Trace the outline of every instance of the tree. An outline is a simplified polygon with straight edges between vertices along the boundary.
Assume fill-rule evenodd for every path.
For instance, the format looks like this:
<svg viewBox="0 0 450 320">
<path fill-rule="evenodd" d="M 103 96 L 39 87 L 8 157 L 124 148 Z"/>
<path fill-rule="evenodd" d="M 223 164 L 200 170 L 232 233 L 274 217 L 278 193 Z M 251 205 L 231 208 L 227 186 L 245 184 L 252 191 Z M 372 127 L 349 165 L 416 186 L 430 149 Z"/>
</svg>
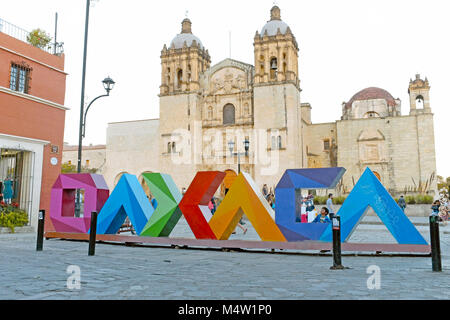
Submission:
<svg viewBox="0 0 450 320">
<path fill-rule="evenodd" d="M 77 173 L 76 166 L 71 164 L 72 163 L 67 162 L 66 163 L 62 163 L 61 169 L 61 173 Z"/>
<path fill-rule="evenodd" d="M 44 31 L 38 28 L 33 30 L 28 34 L 27 38 L 27 42 L 34 46 L 42 49 L 47 47 L 47 45 L 51 42 L 52 38 Z"/>
<path fill-rule="evenodd" d="M 77 169 L 76 165 L 72 165 L 71 163 L 67 162 L 66 163 L 62 163 L 61 169 L 61 173 L 65 174 L 68 173 L 77 173 Z M 81 173 L 90 173 L 94 174 L 97 173 L 98 169 L 99 168 L 92 168 L 82 167 L 81 169 Z"/>
</svg>

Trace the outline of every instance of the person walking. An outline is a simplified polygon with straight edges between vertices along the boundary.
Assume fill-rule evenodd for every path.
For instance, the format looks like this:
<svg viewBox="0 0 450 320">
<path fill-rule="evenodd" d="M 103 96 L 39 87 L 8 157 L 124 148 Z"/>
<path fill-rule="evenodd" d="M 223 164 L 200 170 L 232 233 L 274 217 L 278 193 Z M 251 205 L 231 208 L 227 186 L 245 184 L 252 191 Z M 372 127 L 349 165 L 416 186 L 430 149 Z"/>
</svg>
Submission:
<svg viewBox="0 0 450 320">
<path fill-rule="evenodd" d="M 401 195 L 398 201 L 398 204 L 400 208 L 401 208 L 403 212 L 405 212 L 406 204 L 406 202 L 403 195 Z"/>
<path fill-rule="evenodd" d="M 329 215 L 330 220 L 331 218 L 332 220 L 335 215 L 335 212 L 333 202 L 333 195 L 334 194 L 330 193 L 326 202 L 326 208 L 328 209 Z"/>
</svg>

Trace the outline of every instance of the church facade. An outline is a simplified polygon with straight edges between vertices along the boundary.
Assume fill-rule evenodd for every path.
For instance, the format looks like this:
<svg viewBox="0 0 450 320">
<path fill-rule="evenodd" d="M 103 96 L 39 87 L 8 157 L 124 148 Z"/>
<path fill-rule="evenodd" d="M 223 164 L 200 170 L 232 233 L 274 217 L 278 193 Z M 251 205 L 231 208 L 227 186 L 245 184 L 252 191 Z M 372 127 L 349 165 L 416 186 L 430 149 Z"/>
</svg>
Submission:
<svg viewBox="0 0 450 320">
<path fill-rule="evenodd" d="M 161 54 L 160 119 L 110 123 L 107 130 L 106 163 L 102 172 L 111 190 L 124 172 L 139 176 L 146 172 L 158 172 L 170 174 L 180 189 L 187 188 L 198 171 L 209 170 L 225 171 L 227 175 L 220 192 L 228 189 L 239 170 L 250 173 L 260 188 L 265 184 L 274 189 L 286 169 L 344 166 L 347 170 L 335 193 L 348 194 L 367 166 L 372 169 L 392 195 L 423 191 L 433 194 L 436 189 L 436 168 L 433 118 L 429 98 L 430 84 L 418 75 L 409 83 L 410 111 L 408 115 L 401 115 L 401 102 L 385 90 L 373 87 L 362 90 L 342 105 L 342 118 L 334 122 L 313 124 L 311 120 L 312 105 L 302 102 L 298 64 L 299 48 L 293 32 L 281 18 L 280 8 L 273 6 L 270 19 L 254 37 L 254 65 L 228 59 L 212 66 L 208 50 L 192 32 L 192 22 L 188 19 L 183 20 L 181 33 L 175 36 L 169 46 L 164 45 Z"/>
</svg>

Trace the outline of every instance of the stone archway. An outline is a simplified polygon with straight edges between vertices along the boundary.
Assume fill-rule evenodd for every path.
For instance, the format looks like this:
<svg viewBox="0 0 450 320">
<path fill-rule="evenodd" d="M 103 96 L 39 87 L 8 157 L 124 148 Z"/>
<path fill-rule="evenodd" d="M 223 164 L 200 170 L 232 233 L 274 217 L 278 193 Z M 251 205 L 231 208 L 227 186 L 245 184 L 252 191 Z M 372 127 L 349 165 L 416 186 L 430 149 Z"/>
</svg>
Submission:
<svg viewBox="0 0 450 320">
<path fill-rule="evenodd" d="M 375 171 L 373 171 L 373 174 L 377 177 L 380 182 L 381 182 L 381 177 L 379 173 Z"/>
<path fill-rule="evenodd" d="M 128 172 L 124 171 L 116 175 L 115 179 L 114 180 L 114 187 L 116 186 L 120 179 L 123 175 L 124 174 L 128 174 Z"/>
<path fill-rule="evenodd" d="M 141 185 L 144 191 L 148 198 L 151 194 L 150 190 L 148 186 L 145 182 L 143 175 L 147 173 L 154 173 L 151 171 L 145 171 L 141 173 L 138 178 L 139 182 Z"/>
</svg>

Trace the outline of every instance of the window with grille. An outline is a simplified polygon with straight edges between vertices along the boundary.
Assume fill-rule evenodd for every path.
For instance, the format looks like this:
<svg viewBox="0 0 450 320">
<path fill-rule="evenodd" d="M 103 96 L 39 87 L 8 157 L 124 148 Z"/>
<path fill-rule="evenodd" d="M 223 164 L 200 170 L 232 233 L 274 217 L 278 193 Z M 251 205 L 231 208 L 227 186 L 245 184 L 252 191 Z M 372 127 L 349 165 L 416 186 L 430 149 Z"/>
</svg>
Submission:
<svg viewBox="0 0 450 320">
<path fill-rule="evenodd" d="M 31 68 L 27 67 L 23 65 L 13 63 L 11 64 L 10 85 L 10 89 L 16 91 L 23 93 L 28 93 L 29 85 L 29 80 L 30 76 Z"/>
<path fill-rule="evenodd" d="M 325 150 L 330 150 L 330 141 L 329 139 L 325 139 L 324 141 L 323 139 L 324 149 Z"/>
</svg>

